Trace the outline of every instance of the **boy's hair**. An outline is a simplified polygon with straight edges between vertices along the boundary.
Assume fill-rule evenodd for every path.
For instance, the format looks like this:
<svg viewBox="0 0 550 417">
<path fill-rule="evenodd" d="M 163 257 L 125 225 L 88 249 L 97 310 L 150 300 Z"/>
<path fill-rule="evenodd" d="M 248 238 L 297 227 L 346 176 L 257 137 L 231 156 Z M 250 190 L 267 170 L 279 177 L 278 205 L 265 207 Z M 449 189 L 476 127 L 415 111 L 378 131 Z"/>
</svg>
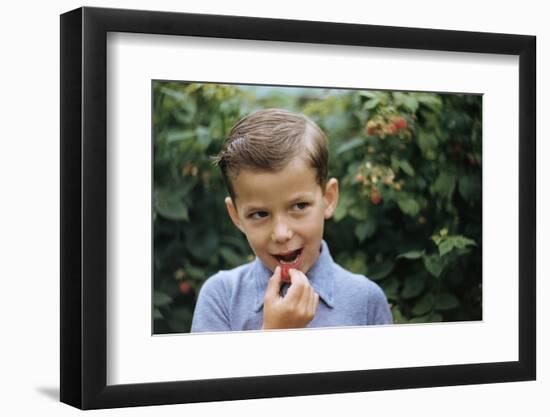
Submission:
<svg viewBox="0 0 550 417">
<path fill-rule="evenodd" d="M 225 184 L 233 201 L 237 198 L 231 180 L 239 174 L 240 169 L 246 169 L 275 172 L 282 170 L 295 156 L 300 156 L 316 170 L 316 180 L 324 192 L 328 174 L 328 143 L 326 135 L 315 123 L 305 116 L 280 109 L 270 108 L 253 113 L 241 119 L 233 128 L 225 140 L 222 150 L 214 160 L 214 164 L 220 167 Z"/>
</svg>

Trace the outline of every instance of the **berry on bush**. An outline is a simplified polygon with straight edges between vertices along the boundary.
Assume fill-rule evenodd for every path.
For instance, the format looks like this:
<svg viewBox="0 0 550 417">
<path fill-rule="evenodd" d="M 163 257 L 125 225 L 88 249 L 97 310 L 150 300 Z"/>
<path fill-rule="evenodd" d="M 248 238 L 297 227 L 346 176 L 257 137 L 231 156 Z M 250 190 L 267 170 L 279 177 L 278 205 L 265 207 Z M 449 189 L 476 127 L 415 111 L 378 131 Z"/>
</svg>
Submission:
<svg viewBox="0 0 550 417">
<path fill-rule="evenodd" d="M 191 282 L 186 280 L 187 281 L 184 281 L 179 284 L 179 291 L 184 295 L 186 295 L 190 293 L 192 289 L 192 285 Z"/>
<path fill-rule="evenodd" d="M 373 188 L 370 195 L 371 201 L 374 205 L 377 205 L 381 203 L 382 199 L 381 195 L 379 191 L 376 187 L 373 187 Z"/>
</svg>

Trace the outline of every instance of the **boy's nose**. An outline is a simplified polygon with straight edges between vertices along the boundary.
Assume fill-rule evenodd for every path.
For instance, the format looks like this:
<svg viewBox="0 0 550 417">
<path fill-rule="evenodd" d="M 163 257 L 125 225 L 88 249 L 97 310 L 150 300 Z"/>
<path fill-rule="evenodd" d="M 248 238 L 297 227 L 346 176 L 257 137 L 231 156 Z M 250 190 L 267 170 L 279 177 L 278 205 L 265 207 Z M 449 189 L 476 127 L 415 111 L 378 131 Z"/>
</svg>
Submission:
<svg viewBox="0 0 550 417">
<path fill-rule="evenodd" d="M 291 229 L 283 222 L 279 221 L 275 226 L 275 227 L 272 233 L 272 240 L 276 242 L 284 242 L 292 238 L 293 235 Z"/>
</svg>

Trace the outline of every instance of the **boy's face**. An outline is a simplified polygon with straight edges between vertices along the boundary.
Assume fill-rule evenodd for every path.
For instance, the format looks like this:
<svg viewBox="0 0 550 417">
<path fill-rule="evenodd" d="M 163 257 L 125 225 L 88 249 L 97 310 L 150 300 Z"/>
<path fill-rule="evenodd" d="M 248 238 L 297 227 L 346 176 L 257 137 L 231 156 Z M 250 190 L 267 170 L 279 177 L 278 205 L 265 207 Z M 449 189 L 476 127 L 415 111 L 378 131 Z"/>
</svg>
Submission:
<svg viewBox="0 0 550 417">
<path fill-rule="evenodd" d="M 228 196 L 225 201 L 228 211 L 233 222 L 246 236 L 253 251 L 272 272 L 278 264 L 287 263 L 292 267 L 306 273 L 318 259 L 324 227 L 324 221 L 332 216 L 338 200 L 338 181 L 333 178 L 329 180 L 325 188 L 325 194 L 316 181 L 316 172 L 300 158 L 295 158 L 282 170 L 275 173 L 263 171 L 241 170 L 237 176 L 232 179 L 232 184 L 236 194 L 235 202 Z"/>
</svg>

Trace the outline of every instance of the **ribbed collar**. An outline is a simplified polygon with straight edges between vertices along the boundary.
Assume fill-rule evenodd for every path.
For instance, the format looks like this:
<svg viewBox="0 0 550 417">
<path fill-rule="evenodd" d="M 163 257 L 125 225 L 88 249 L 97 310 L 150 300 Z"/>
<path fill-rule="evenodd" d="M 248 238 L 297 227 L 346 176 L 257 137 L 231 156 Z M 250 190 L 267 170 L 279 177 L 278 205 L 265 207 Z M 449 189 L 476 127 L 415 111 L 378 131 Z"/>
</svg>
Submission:
<svg viewBox="0 0 550 417">
<path fill-rule="evenodd" d="M 323 301 L 331 308 L 333 308 L 334 273 L 333 268 L 334 262 L 331 256 L 326 242 L 322 240 L 321 245 L 321 249 L 319 258 L 306 274 L 310 283 Z M 262 308 L 267 285 L 272 273 L 261 261 L 257 256 L 251 268 L 251 273 L 256 282 L 256 296 L 255 311 L 257 312 Z M 288 286 L 288 284 L 283 285 Z"/>
</svg>

